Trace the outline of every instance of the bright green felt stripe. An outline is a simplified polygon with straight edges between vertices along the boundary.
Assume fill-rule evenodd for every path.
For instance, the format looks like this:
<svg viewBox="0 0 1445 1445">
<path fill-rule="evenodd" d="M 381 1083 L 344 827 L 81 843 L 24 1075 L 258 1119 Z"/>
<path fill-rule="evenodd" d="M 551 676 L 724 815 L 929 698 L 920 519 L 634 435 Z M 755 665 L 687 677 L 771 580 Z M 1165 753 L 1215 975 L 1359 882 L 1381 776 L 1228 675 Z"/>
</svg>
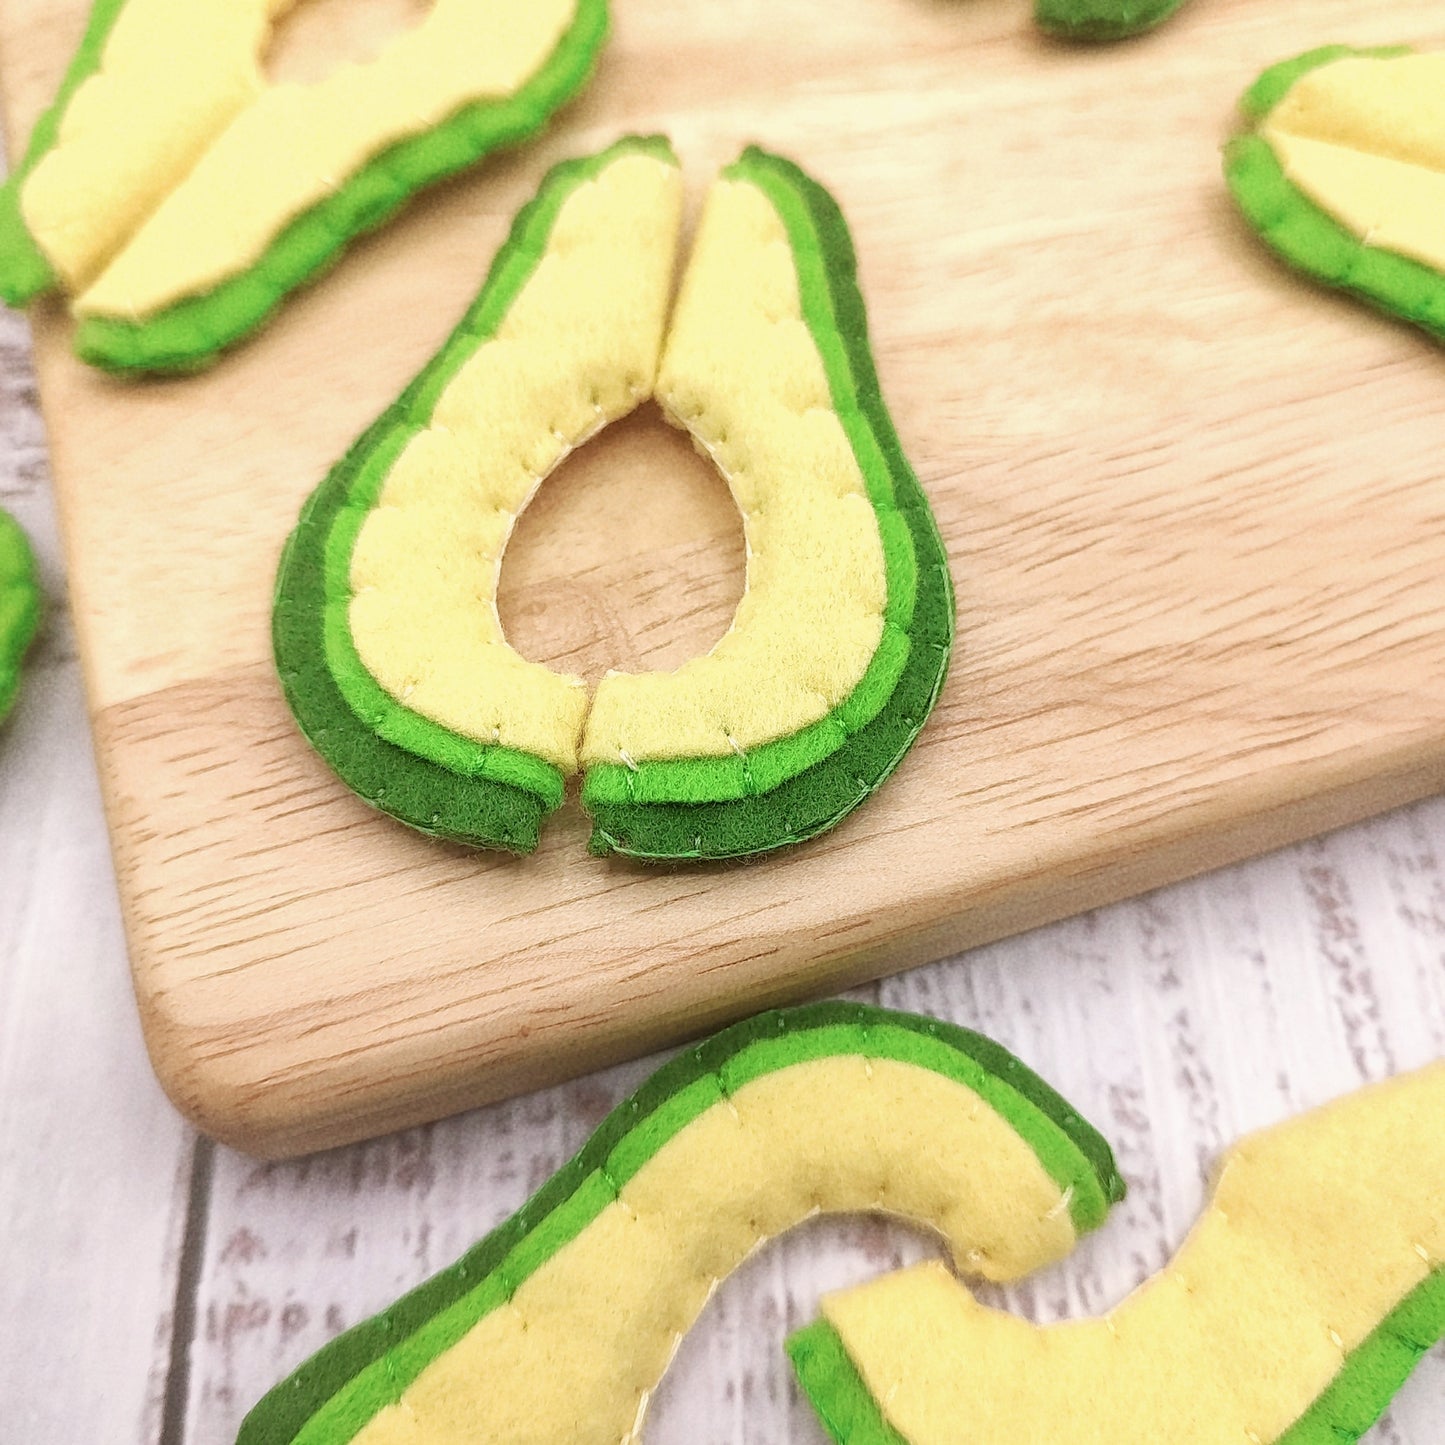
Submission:
<svg viewBox="0 0 1445 1445">
<path fill-rule="evenodd" d="M 407 441 L 426 425 L 450 382 L 496 329 L 543 256 L 557 215 L 575 189 L 627 154 L 645 153 L 675 165 L 677 159 L 664 139 L 631 137 L 592 157 L 563 163 L 549 172 L 533 201 L 520 211 L 480 293 L 454 334 L 398 401 L 367 431 L 309 500 L 281 561 L 273 617 L 274 651 L 287 698 L 303 731 L 349 786 L 385 811 L 421 830 L 475 845 L 530 852 L 537 846 L 541 818 L 561 803 L 564 784 L 558 769 L 525 753 L 463 738 L 396 703 L 365 670 L 346 627 L 351 550 L 367 509 Z"/>
<path fill-rule="evenodd" d="M 748 753 L 746 770 L 727 759 L 716 765 L 722 778 L 752 783 L 736 800 L 633 802 L 626 795 L 647 796 L 647 770 L 688 765 L 648 762 L 607 773 L 594 791 L 589 770 L 582 798 L 595 820 L 590 850 L 649 859 L 722 858 L 746 856 L 805 840 L 833 826 L 869 796 L 893 770 L 915 740 L 942 687 L 953 642 L 954 600 L 947 560 L 928 502 L 907 462 L 880 393 L 867 338 L 866 312 L 856 282 L 856 261 L 846 223 L 832 198 L 796 166 L 753 147 L 726 174 L 758 185 L 773 202 L 788 229 L 798 267 L 803 310 L 829 375 L 836 405 L 879 515 L 902 520 L 884 527 L 885 546 L 907 530 L 911 557 L 904 571 L 899 543 L 893 541 L 890 598 L 915 593 L 908 619 L 909 648 L 895 677 L 895 659 L 876 656 L 877 671 L 819 726 L 829 751 L 800 771 L 799 758 L 818 757 L 807 731 Z"/>
<path fill-rule="evenodd" d="M 126 0 L 96 0 L 84 35 L 53 102 L 36 123 L 23 161 L 0 188 L 0 299 L 12 306 L 22 306 L 54 288 L 58 278 L 24 223 L 20 205 L 20 190 L 44 154 L 54 145 L 67 108 L 77 88 L 99 68 L 105 44 Z"/>
<path fill-rule="evenodd" d="M 724 1096 L 724 1090 L 809 1059 L 842 1055 L 895 1059 L 936 1070 L 955 1080 L 977 1077 L 1016 1119 L 1025 1144 L 1061 1159 L 1071 1139 L 1077 1156 L 1066 1172 L 1071 1180 L 1090 1174 L 1099 1197 L 1120 1198 L 1121 1188 L 1107 1145 L 1051 1089 L 999 1046 L 973 1033 L 931 1020 L 843 1002 L 759 1016 L 724 1032 L 672 1060 L 607 1117 L 582 1150 L 526 1206 L 451 1267 L 399 1301 L 394 1307 L 335 1340 L 265 1398 L 244 1421 L 237 1445 L 345 1445 L 378 1411 L 395 1402 L 430 1362 L 459 1341 L 484 1315 L 504 1303 L 524 1280 L 611 1203 L 619 1189 L 669 1141 Z"/>
<path fill-rule="evenodd" d="M 209 366 L 222 351 L 258 329 L 290 293 L 326 271 L 354 238 L 386 222 L 416 191 L 471 166 L 498 148 L 517 145 L 539 133 L 553 113 L 585 85 L 608 30 L 607 0 L 579 0 L 575 19 L 539 72 L 510 98 L 475 102 L 432 131 L 400 141 L 380 153 L 317 204 L 291 221 L 257 262 L 207 293 L 183 299 L 139 321 L 113 316 L 83 317 L 76 332 L 75 350 L 86 362 L 108 370 L 127 372 L 190 372 Z"/>
<path fill-rule="evenodd" d="M 1435 1271 L 1410 1294 L 1347 1359 L 1339 1373 L 1309 1409 L 1278 1440 L 1263 1445 L 1354 1445 L 1378 1420 L 1428 1350 L 1445 1336 L 1445 1272 Z M 886 1420 L 832 1325 L 821 1319 L 792 1335 L 785 1344 L 800 1385 L 836 1445 L 907 1445 Z M 1108 1407 L 1096 1400 L 1095 1413 Z"/>
<path fill-rule="evenodd" d="M 1346 291 L 1439 337 L 1445 337 L 1445 276 L 1428 265 L 1363 241 L 1302 192 L 1287 177 L 1270 142 L 1253 131 L 1233 139 L 1225 150 L 1225 175 L 1239 207 L 1268 245 L 1289 264 L 1331 287 Z M 1262 123 L 1303 74 L 1351 55 L 1389 58 L 1409 52 L 1397 48 L 1359 51 L 1337 46 L 1313 51 L 1267 70 L 1244 96 L 1240 107 L 1253 122 Z"/>
<path fill-rule="evenodd" d="M 1052 34 L 1068 40 L 1097 41 L 1119 40 L 1140 34 L 1158 25 L 1178 11 L 1185 0 L 1035 0 L 1035 17 L 1038 24 Z"/>
<path fill-rule="evenodd" d="M 41 591 L 34 557 L 24 533 L 9 514 L 0 509 L 0 722 L 4 721 L 12 709 L 19 690 L 21 663 L 38 629 L 41 611 Z"/>
</svg>

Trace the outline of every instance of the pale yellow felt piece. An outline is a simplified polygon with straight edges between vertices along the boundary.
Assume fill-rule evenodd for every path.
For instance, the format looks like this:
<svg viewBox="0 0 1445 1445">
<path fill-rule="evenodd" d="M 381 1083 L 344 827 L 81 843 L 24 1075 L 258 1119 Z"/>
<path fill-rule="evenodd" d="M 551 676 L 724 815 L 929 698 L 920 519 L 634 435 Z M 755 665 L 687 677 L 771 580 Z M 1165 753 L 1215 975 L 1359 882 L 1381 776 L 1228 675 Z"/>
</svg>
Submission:
<svg viewBox="0 0 1445 1445">
<path fill-rule="evenodd" d="M 55 145 L 43 155 L 21 188 L 20 205 L 25 224 L 67 289 L 74 290 L 88 283 L 159 203 L 189 172 L 217 135 L 266 88 L 259 64 L 272 20 L 294 0 L 126 0 L 102 51 L 99 68 L 76 91 L 64 113 Z"/>
<path fill-rule="evenodd" d="M 571 774 L 588 699 L 584 683 L 522 658 L 505 639 L 495 604 L 501 561 L 517 516 L 543 478 L 574 448 L 651 394 L 671 291 L 681 217 L 682 185 L 678 167 L 650 155 L 629 152 L 569 195 L 554 223 L 545 255 L 511 306 L 494 338 L 483 344 L 442 393 L 428 428 L 414 437 L 392 468 L 356 539 L 351 561 L 350 629 L 359 657 L 382 688 L 413 711 L 463 736 L 528 752 Z"/>
<path fill-rule="evenodd" d="M 790 735 L 824 717 L 847 698 L 864 674 L 881 640 L 887 585 L 881 536 L 860 470 L 833 404 L 823 362 L 802 315 L 796 266 L 784 224 L 762 190 L 748 183 L 723 179 L 709 195 L 667 340 L 657 388 L 658 401 L 724 472 L 743 517 L 747 550 L 746 590 L 729 631 L 710 652 L 669 673 L 611 674 L 600 683 L 582 746 L 583 765 L 726 755 Z"/>
<path fill-rule="evenodd" d="M 1364 1092 L 1243 1142 L 1228 1156 L 1208 1210 L 1169 1266 L 1104 1318 L 1042 1328 L 983 1306 L 945 1270 L 928 1264 L 825 1299 L 822 1309 L 889 1422 L 912 1445 L 971 1445 L 1066 1440 L 1072 1445 L 1271 1445 L 1310 1407 L 1369 1334 L 1445 1257 L 1445 1063 Z"/>
<path fill-rule="evenodd" d="M 1312 70 L 1298 80 L 1260 128 L 1290 181 L 1355 235 L 1371 244 L 1445 270 L 1445 54 L 1415 54 L 1392 57 L 1347 57 Z"/>
<path fill-rule="evenodd" d="M 373 62 L 342 66 L 318 82 L 309 85 L 255 83 L 250 101 L 212 142 L 78 301 L 76 313 L 141 319 L 189 296 L 203 294 L 260 259 L 289 221 L 306 211 L 388 146 L 436 127 L 469 103 L 511 96 L 542 67 L 575 17 L 577 0 L 439 0 L 418 27 L 395 38 Z M 146 103 L 164 116 L 168 90 L 188 91 L 184 56 L 172 64 L 168 33 L 161 26 L 151 26 L 148 40 L 167 65 L 149 78 L 159 92 Z M 97 146 L 90 167 L 69 177 L 73 194 L 84 198 L 93 188 L 95 168 L 114 156 Z M 172 0 L 201 9 L 256 8 L 257 0 Z M 130 100 L 131 86 L 107 108 Z M 259 8 L 280 10 L 282 0 L 270 0 Z M 172 124 L 186 125 L 186 113 L 178 112 Z M 254 71 L 260 56 L 253 48 L 249 63 Z"/>
<path fill-rule="evenodd" d="M 719 1281 L 764 1240 L 818 1212 L 872 1210 L 896 1213 L 931 1225 L 946 1237 L 960 1268 L 993 1280 L 1013 1279 L 1066 1255 L 1077 1242 L 1066 1202 L 1030 1147 L 970 1089 L 917 1065 L 845 1055 L 801 1063 L 761 1076 L 705 1110 L 661 1148 L 621 1190 L 617 1200 L 518 1288 L 511 1303 L 483 1317 L 466 1336 L 423 1371 L 397 1404 L 386 1408 L 356 1435 L 354 1445 L 469 1445 L 483 1439 L 515 1445 L 619 1445 L 639 1438 L 646 1405 L 682 1337 Z"/>
</svg>

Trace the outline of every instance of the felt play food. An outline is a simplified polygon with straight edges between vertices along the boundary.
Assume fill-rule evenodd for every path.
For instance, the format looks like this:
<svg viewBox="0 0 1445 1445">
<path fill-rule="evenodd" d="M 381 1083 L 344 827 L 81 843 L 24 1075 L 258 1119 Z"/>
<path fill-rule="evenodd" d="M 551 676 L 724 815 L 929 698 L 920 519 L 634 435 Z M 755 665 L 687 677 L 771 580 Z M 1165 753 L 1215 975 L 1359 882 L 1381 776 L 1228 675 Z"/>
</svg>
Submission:
<svg viewBox="0 0 1445 1445">
<path fill-rule="evenodd" d="M 1226 173 L 1233 195 L 1263 239 L 1288 263 L 1330 286 L 1343 289 L 1438 336 L 1445 336 L 1445 54 L 1421 54 L 1398 49 L 1365 51 L 1330 46 L 1269 69 L 1246 94 L 1241 104 L 1250 129 L 1226 148 Z"/>
<path fill-rule="evenodd" d="M 1437 1064 L 1246 1140 L 1228 1154 L 1209 1208 L 1170 1265 L 1105 1318 L 1042 1328 L 981 1306 L 947 1271 L 927 1264 L 823 1300 L 823 1318 L 788 1343 L 803 1386 L 839 1445 L 987 1445 L 1065 1440 L 1081 1445 L 1340 1445 L 1365 1433 L 1445 1326 L 1445 1064 Z"/>
<path fill-rule="evenodd" d="M 0 509 L 0 722 L 4 721 L 12 709 L 19 689 L 21 664 L 38 628 L 41 608 L 41 595 L 34 557 L 24 534 L 11 516 Z"/>
<path fill-rule="evenodd" d="M 1185 0 L 1035 0 L 1035 18 L 1042 28 L 1063 38 L 1092 41 L 1118 40 L 1142 33 L 1160 24 L 1181 8 Z"/>
<path fill-rule="evenodd" d="M 1064 1256 L 1123 1193 L 1108 1147 L 1068 1105 L 1007 1052 L 979 1036 L 933 1021 L 847 1003 L 761 1015 L 679 1056 L 609 1115 L 582 1151 L 516 1214 L 445 1272 L 328 1346 L 262 1400 L 242 1426 L 237 1445 L 523 1445 L 613 1445 L 638 1438 L 648 1402 L 680 1341 L 717 1285 L 762 1242 L 820 1212 L 871 1211 L 899 1215 L 939 1231 L 961 1271 L 990 1280 L 1012 1279 Z"/>
<path fill-rule="evenodd" d="M 527 853 L 579 767 L 596 850 L 653 859 L 725 858 L 762 852 L 819 834 L 863 802 L 903 758 L 934 705 L 949 662 L 955 614 L 951 581 L 936 525 L 879 397 L 847 229 L 832 199 L 792 164 L 751 148 L 712 189 L 670 329 L 665 326 L 681 218 L 678 164 L 664 140 L 633 140 L 553 171 L 517 223 L 470 314 L 437 359 L 353 449 L 308 503 L 280 567 L 274 629 L 277 666 L 301 728 L 353 790 L 413 827 L 468 843 Z M 568 451 L 652 395 L 721 467 L 742 513 L 749 555 L 746 592 L 727 635 L 707 654 L 670 673 L 609 674 L 590 701 L 581 681 L 525 661 L 504 640 L 494 604 L 501 557 L 517 513 Z"/>
<path fill-rule="evenodd" d="M 269 84 L 260 63 L 272 24 L 291 0 L 97 0 L 87 32 L 53 107 L 39 122 L 20 166 L 0 194 L 0 296 L 18 305 L 56 287 L 74 295 L 78 353 L 96 365 L 125 372 L 198 369 L 261 324 L 287 294 L 329 266 L 355 236 L 383 222 L 418 189 L 534 134 L 584 83 L 607 30 L 606 0 L 437 0 L 426 18 L 369 64 L 344 66 L 314 85 Z"/>
</svg>

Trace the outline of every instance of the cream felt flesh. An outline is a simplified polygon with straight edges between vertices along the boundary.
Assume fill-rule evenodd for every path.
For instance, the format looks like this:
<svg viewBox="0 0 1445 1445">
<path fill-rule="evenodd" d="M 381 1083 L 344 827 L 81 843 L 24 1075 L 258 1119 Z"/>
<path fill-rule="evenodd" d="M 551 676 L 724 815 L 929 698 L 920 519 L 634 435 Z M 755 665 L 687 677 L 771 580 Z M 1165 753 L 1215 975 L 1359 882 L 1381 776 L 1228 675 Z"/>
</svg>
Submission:
<svg viewBox="0 0 1445 1445">
<path fill-rule="evenodd" d="M 1445 70 L 1445 54 L 1412 54 L 1385 57 L 1351 56 L 1311 70 L 1297 81 L 1260 128 L 1290 181 L 1349 230 L 1373 245 L 1445 270 Z"/>
<path fill-rule="evenodd" d="M 598 1216 L 419 1376 L 396 1404 L 386 1407 L 349 1439 L 361 1445 L 469 1445 L 479 1440 L 538 1445 L 613 1445 L 638 1438 L 647 1402 L 681 1339 L 718 1283 L 764 1240 L 821 1211 L 883 1210 L 933 1225 L 947 1239 L 960 1268 L 990 1279 L 1012 1279 L 1066 1255 L 1076 1241 L 1067 1203 L 1031 1148 L 978 1095 L 924 1067 L 883 1059 L 833 1055 L 760 1076 L 705 1110 L 661 1147 Z"/>
<path fill-rule="evenodd" d="M 802 313 L 796 266 L 784 223 L 761 190 L 746 182 L 721 180 L 709 195 L 667 340 L 657 386 L 657 400 L 724 472 L 743 516 L 748 555 L 746 592 L 727 635 L 708 653 L 669 673 L 611 674 L 599 685 L 582 746 L 582 765 L 728 755 L 792 734 L 828 715 L 861 680 L 882 638 L 887 587 L 882 537 L 861 473 L 833 404 L 824 365 Z"/>
<path fill-rule="evenodd" d="M 264 91 L 259 61 L 272 20 L 293 0 L 127 0 L 105 45 L 99 70 L 81 85 L 65 110 L 56 143 L 40 160 L 20 191 L 20 209 L 33 238 L 69 290 L 86 285 L 158 204 L 180 182 L 219 133 Z"/>
<path fill-rule="evenodd" d="M 911 1445 L 1069 1440 L 1074 1445 L 1272 1445 L 1302 1416 L 1381 1321 L 1445 1259 L 1445 1064 L 1365 1092 L 1244 1142 L 1229 1156 L 1206 1214 L 1169 1266 L 1105 1319 L 1042 1328 L 984 1307 L 940 1267 L 922 1266 L 824 1300 L 823 1311 L 888 1423 Z"/>
<path fill-rule="evenodd" d="M 108 171 L 136 167 L 154 130 L 169 127 L 181 133 L 166 142 L 176 157 L 165 173 L 156 165 L 145 197 L 129 206 L 135 232 L 75 304 L 78 315 L 145 318 L 186 297 L 202 294 L 258 261 L 286 226 L 391 144 L 439 126 L 469 103 L 512 95 L 544 64 L 576 15 L 576 0 L 439 0 L 420 26 L 398 37 L 371 63 L 343 66 L 315 84 L 266 84 L 258 69 L 271 18 L 287 6 L 284 0 L 130 0 L 105 51 L 102 69 L 76 93 L 56 152 L 39 165 L 22 195 L 22 207 L 39 245 L 61 270 L 83 277 L 113 249 L 118 237 L 96 196 L 109 193 Z M 213 24 L 226 61 L 195 63 L 191 42 L 177 51 L 166 17 L 186 7 L 203 13 L 181 30 Z M 230 89 L 203 114 L 195 93 L 201 83 Z M 123 52 L 146 57 L 111 74 L 110 56 L 123 39 Z M 148 129 L 123 120 L 132 106 L 142 108 Z M 72 258 L 68 263 L 52 249 L 63 240 Z M 69 217 L 63 234 L 49 217 Z"/>
<path fill-rule="evenodd" d="M 495 332 L 461 369 L 438 400 L 429 426 L 412 439 L 388 473 L 375 506 L 366 514 L 351 553 L 349 627 L 357 655 L 382 688 L 409 709 L 467 738 L 526 751 L 571 774 L 588 701 L 584 683 L 523 659 L 504 638 L 495 601 L 503 552 L 517 516 L 540 482 L 572 449 L 651 394 L 672 283 L 683 200 L 679 168 L 652 156 L 632 153 L 614 162 L 568 197 L 554 222 L 545 254 Z"/>
</svg>

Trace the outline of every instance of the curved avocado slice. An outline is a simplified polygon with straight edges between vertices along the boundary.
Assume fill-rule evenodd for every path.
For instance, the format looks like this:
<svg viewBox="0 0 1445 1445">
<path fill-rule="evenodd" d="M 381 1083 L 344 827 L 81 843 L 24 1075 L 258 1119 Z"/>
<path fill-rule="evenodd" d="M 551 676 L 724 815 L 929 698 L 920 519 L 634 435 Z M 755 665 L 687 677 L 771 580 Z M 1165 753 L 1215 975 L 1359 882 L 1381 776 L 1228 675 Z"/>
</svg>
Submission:
<svg viewBox="0 0 1445 1445">
<path fill-rule="evenodd" d="M 1439 337 L 1445 337 L 1445 227 L 1439 219 L 1445 206 L 1445 111 L 1438 102 L 1445 80 L 1445 54 L 1422 55 L 1399 48 L 1360 50 L 1331 45 L 1272 67 L 1247 92 L 1240 105 L 1249 127 L 1225 148 L 1225 174 L 1233 196 L 1262 239 L 1288 264 L 1328 286 L 1348 292 Z"/>
<path fill-rule="evenodd" d="M 470 844 L 526 852 L 536 849 L 541 820 L 561 803 L 587 702 L 584 684 L 523 660 L 505 643 L 495 611 L 496 573 L 512 524 L 538 482 L 568 451 L 650 394 L 670 288 L 680 219 L 681 185 L 676 158 L 664 139 L 633 137 L 591 158 L 554 167 L 516 221 L 477 299 L 449 341 L 394 405 L 369 429 L 311 497 L 281 558 L 273 617 L 274 654 L 288 701 L 305 735 L 352 789 L 387 813 L 421 830 Z"/>
<path fill-rule="evenodd" d="M 185 18 L 198 32 L 186 42 L 215 72 L 206 76 L 169 55 L 168 13 L 151 0 L 97 0 L 89 28 L 55 104 L 37 128 L 22 168 L 0 194 L 0 296 L 19 305 L 57 284 L 78 293 L 76 350 L 93 365 L 120 372 L 182 372 L 200 369 L 261 325 L 289 293 L 330 267 L 353 238 L 383 223 L 419 189 L 533 136 L 585 83 L 607 31 L 607 0 L 555 0 L 517 10 L 509 32 L 482 46 L 474 32 L 485 18 L 471 0 L 440 0 L 429 17 L 369 65 L 345 67 L 312 86 L 266 84 L 258 60 L 275 8 L 274 0 L 199 0 Z"/>
<path fill-rule="evenodd" d="M 479 1439 L 607 1445 L 635 1437 L 648 1396 L 714 1287 L 761 1241 L 820 1211 L 882 1210 L 916 1219 L 943 1232 L 961 1268 L 995 1279 L 1013 1278 L 1067 1252 L 1123 1192 L 1107 1146 L 1058 1096 L 1003 1049 L 978 1036 L 935 1021 L 851 1004 L 828 1004 L 756 1017 L 675 1058 L 607 1117 L 580 1153 L 519 1211 L 449 1269 L 326 1347 L 260 1402 L 241 1427 L 238 1445 L 385 1445 L 424 1438 L 436 1445 Z"/>
<path fill-rule="evenodd" d="M 24 533 L 9 514 L 0 509 L 0 722 L 4 721 L 13 707 L 19 690 L 21 665 L 38 629 L 41 612 L 41 591 L 34 557 Z"/>
<path fill-rule="evenodd" d="M 1035 19 L 1043 29 L 1063 39 L 1086 41 L 1108 41 L 1124 39 L 1146 32 L 1169 18 L 1182 7 L 1184 0 L 1035 0 Z"/>
<path fill-rule="evenodd" d="M 750 189 L 772 209 L 790 247 L 800 316 L 826 379 L 828 406 L 851 451 L 860 504 L 869 506 L 885 585 L 876 643 L 849 693 L 803 725 L 744 748 L 728 732 L 707 757 L 654 757 L 622 740 L 606 703 L 637 685 L 632 715 L 676 705 L 666 678 L 644 693 L 645 680 L 611 676 L 600 686 L 584 743 L 584 805 L 595 820 L 591 851 L 657 859 L 726 858 L 754 854 L 801 841 L 832 827 L 867 798 L 892 772 L 912 744 L 939 696 L 952 650 L 955 604 L 946 554 L 928 502 L 905 456 L 879 391 L 849 229 L 833 197 L 792 163 L 753 146 L 724 175 L 713 198 L 720 232 L 730 206 L 747 203 L 728 187 Z M 726 468 L 726 440 L 708 432 L 709 406 L 733 429 L 747 420 L 741 402 L 732 413 L 710 375 L 705 341 L 693 341 L 694 366 L 674 365 L 664 358 L 658 397 L 672 414 L 703 407 L 701 420 L 686 423 Z M 706 216 L 669 339 L 669 359 L 689 325 L 689 287 L 719 293 L 697 301 L 740 306 L 750 249 L 767 253 L 774 238 L 761 229 L 751 243 L 746 224 L 737 225 L 736 275 L 722 259 L 703 269 L 710 220 Z M 789 404 L 763 396 L 750 410 Z M 787 476 L 778 484 L 778 503 L 788 504 Z M 763 306 L 774 304 L 769 283 L 759 287 Z M 813 665 L 806 648 L 798 648 L 798 666 Z M 780 388 L 794 384 L 790 372 L 780 375 Z"/>
<path fill-rule="evenodd" d="M 1268 1445 L 1348 1445 L 1369 1430 L 1424 1354 L 1445 1334 L 1445 1214 L 1440 1206 L 1445 1144 L 1438 1122 L 1445 1103 L 1445 1064 L 1364 1091 L 1242 1143 L 1227 1158 L 1208 1210 L 1169 1266 L 1103 1319 L 1044 1327 L 985 1308 L 940 1268 L 922 1265 L 823 1300 L 823 1318 L 793 1337 L 787 1346 L 804 1389 L 838 1445 L 955 1445 L 958 1441 L 1069 1440 L 1085 1445 L 1213 1445 L 1236 1439 Z"/>
</svg>

